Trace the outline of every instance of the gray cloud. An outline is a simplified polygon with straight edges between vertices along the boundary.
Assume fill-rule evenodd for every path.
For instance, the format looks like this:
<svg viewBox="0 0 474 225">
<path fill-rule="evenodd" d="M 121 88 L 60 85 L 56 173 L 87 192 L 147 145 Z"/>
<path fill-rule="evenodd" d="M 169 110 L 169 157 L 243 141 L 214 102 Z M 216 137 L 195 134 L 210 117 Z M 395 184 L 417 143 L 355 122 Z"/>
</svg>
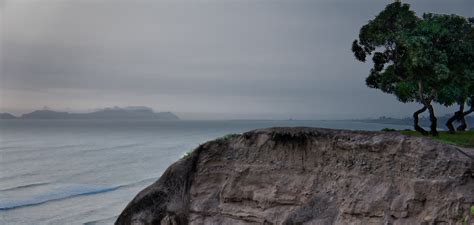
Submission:
<svg viewBox="0 0 474 225">
<path fill-rule="evenodd" d="M 165 110 L 222 114 L 264 118 L 343 118 L 385 115 L 404 116 L 416 108 L 416 104 L 401 104 L 393 97 L 365 87 L 364 80 L 368 72 L 368 66 L 355 61 L 350 51 L 350 43 L 357 35 L 359 28 L 380 11 L 389 1 L 362 0 L 358 1 L 301 0 L 291 1 L 252 0 L 164 1 L 79 1 L 70 0 L 11 1 L 2 4 L 1 43 L 0 110 L 20 112 L 47 105 L 52 108 L 77 110 L 116 105 L 147 105 L 159 110 Z M 472 16 L 474 7 L 470 0 L 443 1 L 439 0 L 408 1 L 418 13 L 426 12 L 451 13 Z M 441 114 L 448 111 L 439 107 Z"/>
</svg>

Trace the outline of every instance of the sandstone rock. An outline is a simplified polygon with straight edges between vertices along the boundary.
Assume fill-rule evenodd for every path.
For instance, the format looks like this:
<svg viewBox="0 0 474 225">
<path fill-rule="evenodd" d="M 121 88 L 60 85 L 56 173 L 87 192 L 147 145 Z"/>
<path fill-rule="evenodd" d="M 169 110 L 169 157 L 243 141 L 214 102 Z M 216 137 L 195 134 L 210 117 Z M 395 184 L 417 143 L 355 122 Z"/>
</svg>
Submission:
<svg viewBox="0 0 474 225">
<path fill-rule="evenodd" d="M 190 155 L 171 165 L 158 181 L 139 193 L 120 215 L 116 224 L 322 224 L 463 224 L 474 223 L 468 209 L 474 204 L 474 159 L 470 153 L 453 146 L 443 144 L 424 138 L 410 137 L 394 133 L 352 131 L 306 128 L 272 128 L 252 131 L 227 140 L 223 139 L 209 142 L 200 146 Z"/>
</svg>

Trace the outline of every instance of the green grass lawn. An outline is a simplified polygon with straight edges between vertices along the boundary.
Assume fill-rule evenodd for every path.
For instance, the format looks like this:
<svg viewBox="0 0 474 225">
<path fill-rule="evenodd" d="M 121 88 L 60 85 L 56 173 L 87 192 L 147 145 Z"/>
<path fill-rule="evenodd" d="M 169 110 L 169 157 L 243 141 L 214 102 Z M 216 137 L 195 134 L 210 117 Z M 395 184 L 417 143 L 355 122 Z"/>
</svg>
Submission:
<svg viewBox="0 0 474 225">
<path fill-rule="evenodd" d="M 457 134 L 450 134 L 446 131 L 442 131 L 438 137 L 429 136 L 425 136 L 444 143 L 456 145 L 463 147 L 474 147 L 474 131 L 458 132 L 455 133 Z M 407 135 L 420 136 L 424 136 L 419 133 L 420 132 L 412 131 L 400 131 L 400 133 Z"/>
</svg>

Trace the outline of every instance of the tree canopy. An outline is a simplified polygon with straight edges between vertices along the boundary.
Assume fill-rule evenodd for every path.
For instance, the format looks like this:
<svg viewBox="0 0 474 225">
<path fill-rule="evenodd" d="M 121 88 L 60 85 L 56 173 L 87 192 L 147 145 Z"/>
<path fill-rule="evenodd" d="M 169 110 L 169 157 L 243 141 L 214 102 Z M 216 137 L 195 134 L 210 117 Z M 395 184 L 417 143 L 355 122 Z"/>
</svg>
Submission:
<svg viewBox="0 0 474 225">
<path fill-rule="evenodd" d="M 472 23 L 463 17 L 455 15 L 441 15 L 426 13 L 421 18 L 416 16 L 415 12 L 411 10 L 409 5 L 398 2 L 390 4 L 372 20 L 361 28 L 359 35 L 359 39 L 354 41 L 352 45 L 352 50 L 356 58 L 360 61 L 365 62 L 368 55 L 372 56 L 373 65 L 366 80 L 368 86 L 396 96 L 400 102 L 416 102 L 421 103 L 423 107 L 414 113 L 415 130 L 427 134 L 425 130 L 418 125 L 418 115 L 428 109 L 431 122 L 431 133 L 437 136 L 437 120 L 432 103 L 436 102 L 446 106 L 452 105 L 456 103 L 463 105 L 473 93 L 474 79 L 473 73 L 474 51 L 473 37 L 474 33 Z M 472 97 L 468 104 L 472 104 Z"/>
</svg>

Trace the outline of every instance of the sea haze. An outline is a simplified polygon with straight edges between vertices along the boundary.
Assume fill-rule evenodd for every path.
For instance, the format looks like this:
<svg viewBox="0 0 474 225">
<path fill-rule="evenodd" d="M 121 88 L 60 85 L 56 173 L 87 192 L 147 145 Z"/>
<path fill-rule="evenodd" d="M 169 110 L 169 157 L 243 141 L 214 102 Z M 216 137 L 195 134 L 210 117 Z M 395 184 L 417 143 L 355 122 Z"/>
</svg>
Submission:
<svg viewBox="0 0 474 225">
<path fill-rule="evenodd" d="M 388 126 L 398 129 L 409 128 L 404 126 L 375 124 L 351 121 L 186 121 L 132 120 L 128 121 L 106 120 L 23 120 L 0 120 L 0 224 L 112 224 L 115 218 L 132 198 L 142 189 L 156 180 L 166 168 L 187 152 L 207 141 L 231 133 L 239 133 L 258 128 L 281 126 L 305 126 L 363 130 L 379 130 Z"/>
</svg>

